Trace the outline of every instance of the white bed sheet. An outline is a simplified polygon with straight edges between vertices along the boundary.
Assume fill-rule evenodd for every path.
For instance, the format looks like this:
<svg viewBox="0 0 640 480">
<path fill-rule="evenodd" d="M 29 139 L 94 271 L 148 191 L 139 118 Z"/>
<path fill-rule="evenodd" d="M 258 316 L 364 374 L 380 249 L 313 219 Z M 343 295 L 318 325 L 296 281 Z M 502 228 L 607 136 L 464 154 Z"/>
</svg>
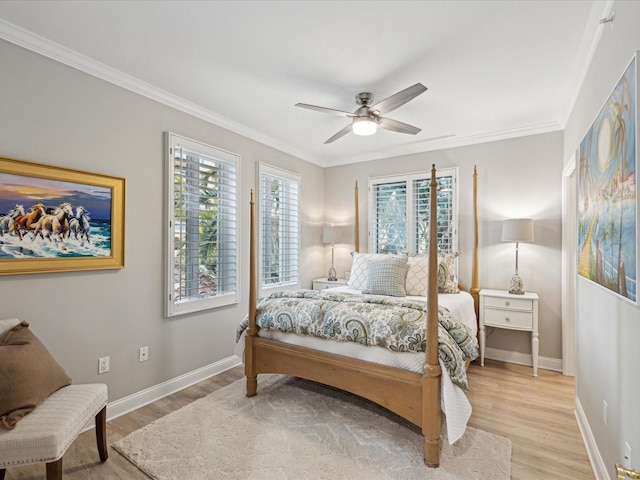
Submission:
<svg viewBox="0 0 640 480">
<path fill-rule="evenodd" d="M 418 373 L 424 373 L 425 353 L 399 352 L 394 352 L 378 346 L 364 346 L 358 343 L 331 341 L 312 337 L 261 329 L 258 333 L 260 337 L 286 343 L 366 361 L 385 365 Z M 441 363 L 443 374 L 442 379 L 442 409 L 446 416 L 449 443 L 452 444 L 460 438 L 464 432 L 471 413 L 471 406 L 463 390 L 452 382 Z M 473 336 L 478 332 L 472 295 L 467 292 L 461 292 L 457 294 L 439 294 L 439 304 L 449 309 L 453 315 L 469 328 Z M 244 359 L 244 349 L 245 343 L 244 332 L 236 347 L 234 353 Z M 343 286 L 330 289 L 330 290 L 356 294 L 360 294 L 360 291 Z M 426 301 L 426 297 L 408 296 L 407 298 Z"/>
</svg>

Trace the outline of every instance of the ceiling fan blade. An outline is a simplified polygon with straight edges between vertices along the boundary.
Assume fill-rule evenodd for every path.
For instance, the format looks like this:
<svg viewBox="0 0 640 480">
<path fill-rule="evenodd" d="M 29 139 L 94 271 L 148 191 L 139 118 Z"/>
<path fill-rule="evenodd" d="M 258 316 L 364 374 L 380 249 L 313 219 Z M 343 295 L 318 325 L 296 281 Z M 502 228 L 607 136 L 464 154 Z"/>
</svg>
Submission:
<svg viewBox="0 0 640 480">
<path fill-rule="evenodd" d="M 343 117 L 347 117 L 352 118 L 356 116 L 353 113 L 334 109 L 301 103 L 297 103 L 295 106 L 308 109 L 331 114 Z"/>
<path fill-rule="evenodd" d="M 421 131 L 421 129 L 411 125 L 401 122 L 387 118 L 380 118 L 378 124 L 380 127 L 391 131 L 415 135 Z"/>
<path fill-rule="evenodd" d="M 328 144 L 333 142 L 338 139 L 344 136 L 352 131 L 352 124 L 348 124 L 348 125 L 324 142 L 324 144 Z"/>
<path fill-rule="evenodd" d="M 370 107 L 370 111 L 377 111 L 380 116 L 398 108 L 427 90 L 425 86 L 420 83 L 415 84 L 385 99 Z"/>
</svg>

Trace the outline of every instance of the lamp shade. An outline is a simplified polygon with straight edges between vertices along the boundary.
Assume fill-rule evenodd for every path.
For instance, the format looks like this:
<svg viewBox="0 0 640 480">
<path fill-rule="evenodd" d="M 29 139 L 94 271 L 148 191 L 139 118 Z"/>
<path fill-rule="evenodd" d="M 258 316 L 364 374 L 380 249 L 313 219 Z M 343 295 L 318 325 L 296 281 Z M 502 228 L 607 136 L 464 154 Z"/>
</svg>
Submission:
<svg viewBox="0 0 640 480">
<path fill-rule="evenodd" d="M 509 220 L 504 220 L 502 230 L 502 242 L 534 242 L 534 228 L 532 219 L 507 219 Z"/>
<path fill-rule="evenodd" d="M 323 243 L 328 244 L 332 244 L 341 242 L 341 228 L 334 225 L 323 226 Z"/>
</svg>

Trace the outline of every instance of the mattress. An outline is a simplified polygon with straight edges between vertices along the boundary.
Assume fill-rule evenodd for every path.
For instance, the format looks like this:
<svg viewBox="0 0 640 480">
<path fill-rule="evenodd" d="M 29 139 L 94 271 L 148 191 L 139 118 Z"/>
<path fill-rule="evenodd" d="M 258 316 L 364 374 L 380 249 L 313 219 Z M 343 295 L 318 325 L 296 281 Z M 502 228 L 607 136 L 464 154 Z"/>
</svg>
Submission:
<svg viewBox="0 0 640 480">
<path fill-rule="evenodd" d="M 286 343 L 349 357 L 369 362 L 381 364 L 418 373 L 422 373 L 424 369 L 425 353 L 401 352 L 394 352 L 382 347 L 374 346 L 366 346 L 352 342 L 343 342 L 329 341 L 314 337 L 261 329 L 258 334 L 260 337 Z M 439 294 L 439 305 L 446 307 L 468 328 L 474 337 L 477 333 L 477 327 L 473 299 L 469 293 L 461 292 L 457 294 Z M 359 290 L 352 290 L 347 287 L 337 287 L 329 290 L 358 294 Z M 413 299 L 426 301 L 426 297 L 406 297 Z"/>
</svg>

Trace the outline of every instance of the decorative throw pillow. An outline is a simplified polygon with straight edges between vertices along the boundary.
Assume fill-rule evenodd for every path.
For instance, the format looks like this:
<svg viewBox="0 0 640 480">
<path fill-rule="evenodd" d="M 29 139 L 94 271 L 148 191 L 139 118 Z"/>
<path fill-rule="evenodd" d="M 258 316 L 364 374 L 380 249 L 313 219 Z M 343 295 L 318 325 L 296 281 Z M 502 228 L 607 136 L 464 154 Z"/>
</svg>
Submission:
<svg viewBox="0 0 640 480">
<path fill-rule="evenodd" d="M 428 276 L 428 256 L 424 254 L 414 254 L 408 256 L 408 268 L 405 286 L 406 295 L 423 296 L 427 296 Z"/>
<path fill-rule="evenodd" d="M 28 322 L 24 321 L 0 337 L 0 427 L 7 429 L 13 429 L 18 421 L 33 410 L 52 393 L 61 388 L 70 384 L 71 380 L 63 369 L 55 360 L 45 347 L 28 327 Z"/>
<path fill-rule="evenodd" d="M 405 286 L 407 271 L 407 257 L 403 256 L 388 256 L 385 258 L 380 258 L 370 259 L 367 264 L 367 281 L 366 288 L 362 290 L 363 293 L 393 296 L 406 296 Z"/>
<path fill-rule="evenodd" d="M 353 260 L 350 274 L 348 282 L 348 287 L 352 289 L 362 290 L 366 287 L 367 281 L 367 262 L 374 258 L 385 258 L 390 256 L 386 254 L 366 253 L 353 252 Z"/>
<path fill-rule="evenodd" d="M 455 271 L 455 259 L 460 254 L 456 253 L 452 253 L 438 254 L 438 293 L 447 293 L 451 294 L 455 293 L 459 293 L 458 282 Z"/>
</svg>

